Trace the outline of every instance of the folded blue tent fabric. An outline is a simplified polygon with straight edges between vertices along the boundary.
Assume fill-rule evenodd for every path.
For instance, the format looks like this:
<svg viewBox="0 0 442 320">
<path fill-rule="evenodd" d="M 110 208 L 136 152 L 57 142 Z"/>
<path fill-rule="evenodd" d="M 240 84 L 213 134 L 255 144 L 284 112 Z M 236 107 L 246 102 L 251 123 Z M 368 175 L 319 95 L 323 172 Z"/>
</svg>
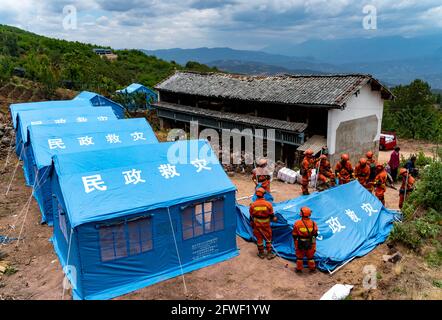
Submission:
<svg viewBox="0 0 442 320">
<path fill-rule="evenodd" d="M 52 239 L 55 250 L 73 287 L 74 299 L 108 299 L 169 278 L 231 258 L 238 254 L 236 246 L 236 222 L 235 187 L 225 173 L 208 141 L 178 141 L 170 143 L 162 143 L 90 152 L 57 155 L 53 157 L 54 173 L 51 177 L 54 193 L 54 235 Z"/>
<path fill-rule="evenodd" d="M 20 159 L 23 159 L 24 145 L 27 141 L 27 130 L 29 125 L 56 124 L 62 126 L 67 123 L 75 122 L 79 123 L 84 122 L 96 122 L 112 120 L 116 120 L 117 118 L 110 107 L 95 108 L 87 107 L 81 108 L 55 108 L 48 111 L 37 110 L 19 111 L 17 115 L 16 146 L 16 152 Z"/>
<path fill-rule="evenodd" d="M 317 251 L 315 256 L 319 269 L 330 271 L 352 258 L 363 256 L 372 250 L 379 244 L 385 241 L 391 230 L 396 213 L 385 208 L 379 200 L 360 185 L 356 180 L 352 182 L 320 193 L 315 193 L 308 196 L 303 196 L 283 202 L 274 203 L 274 209 L 279 221 L 272 224 L 273 236 L 273 244 L 279 255 L 287 259 L 295 261 L 296 259 L 292 233 L 294 222 L 300 218 L 299 213 L 301 207 L 306 206 L 312 208 L 312 219 L 318 224 L 319 234 L 317 241 Z M 237 205 L 237 234 L 248 241 L 255 241 L 250 225 L 249 206 Z"/>
<path fill-rule="evenodd" d="M 144 118 L 137 118 L 131 119 L 112 120 L 99 122 L 67 123 L 60 127 L 60 125 L 41 125 L 28 127 L 28 140 L 25 146 L 24 169 L 30 183 L 34 188 L 34 195 L 42 213 L 42 221 L 52 225 L 52 190 L 49 177 L 51 164 L 53 155 L 80 152 L 86 152 L 103 149 L 113 149 L 125 146 L 132 146 L 153 143 L 159 143 L 151 127 Z M 58 140 L 59 147 L 54 147 L 50 144 Z"/>
</svg>

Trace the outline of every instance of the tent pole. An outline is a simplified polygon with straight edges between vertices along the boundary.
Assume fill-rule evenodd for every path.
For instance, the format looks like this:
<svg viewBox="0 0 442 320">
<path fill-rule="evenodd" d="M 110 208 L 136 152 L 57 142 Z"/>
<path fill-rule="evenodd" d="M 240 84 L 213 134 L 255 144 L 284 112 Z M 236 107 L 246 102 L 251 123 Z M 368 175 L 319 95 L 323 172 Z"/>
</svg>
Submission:
<svg viewBox="0 0 442 320">
<path fill-rule="evenodd" d="M 329 270 L 329 274 L 332 275 L 340 269 L 351 261 L 357 257 L 355 256 L 351 258 L 337 268 L 331 272 Z"/>
</svg>

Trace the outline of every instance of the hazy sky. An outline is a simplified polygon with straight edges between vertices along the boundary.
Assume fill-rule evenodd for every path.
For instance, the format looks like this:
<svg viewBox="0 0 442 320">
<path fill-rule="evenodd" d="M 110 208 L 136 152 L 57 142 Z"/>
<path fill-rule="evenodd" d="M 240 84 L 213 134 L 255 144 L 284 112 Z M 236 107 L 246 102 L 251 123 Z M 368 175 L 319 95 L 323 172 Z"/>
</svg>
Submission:
<svg viewBox="0 0 442 320">
<path fill-rule="evenodd" d="M 47 36 L 111 46 L 115 48 L 137 48 L 154 49 L 180 47 L 186 48 L 203 47 L 229 47 L 241 49 L 260 49 L 266 46 L 300 42 L 309 39 L 318 39 L 368 37 L 391 35 L 400 35 L 408 37 L 423 34 L 442 33 L 442 0 L 374 0 L 370 1 L 336 0 L 206 0 L 67 0 L 0 0 L 0 23 L 12 25 Z M 377 13 L 377 29 L 373 30 L 364 29 L 362 23 L 365 14 L 362 9 L 367 5 L 375 6 Z M 75 29 L 70 29 L 73 15 L 68 14 L 66 5 L 74 5 L 77 16 L 77 25 Z"/>
</svg>

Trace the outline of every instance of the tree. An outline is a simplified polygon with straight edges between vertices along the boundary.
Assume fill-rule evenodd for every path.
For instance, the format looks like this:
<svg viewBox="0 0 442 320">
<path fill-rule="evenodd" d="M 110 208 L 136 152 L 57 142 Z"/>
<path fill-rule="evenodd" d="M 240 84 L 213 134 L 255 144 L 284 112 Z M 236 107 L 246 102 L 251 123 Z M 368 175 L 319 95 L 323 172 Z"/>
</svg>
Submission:
<svg viewBox="0 0 442 320">
<path fill-rule="evenodd" d="M 384 111 L 383 126 L 384 130 L 392 130 L 396 131 L 398 135 L 407 138 L 433 140 L 438 136 L 442 124 L 440 121 L 440 112 L 435 107 L 437 99 L 432 93 L 429 84 L 421 80 L 417 79 L 410 84 L 405 86 L 400 85 L 392 89 L 393 93 L 397 99 L 386 102 Z"/>
</svg>

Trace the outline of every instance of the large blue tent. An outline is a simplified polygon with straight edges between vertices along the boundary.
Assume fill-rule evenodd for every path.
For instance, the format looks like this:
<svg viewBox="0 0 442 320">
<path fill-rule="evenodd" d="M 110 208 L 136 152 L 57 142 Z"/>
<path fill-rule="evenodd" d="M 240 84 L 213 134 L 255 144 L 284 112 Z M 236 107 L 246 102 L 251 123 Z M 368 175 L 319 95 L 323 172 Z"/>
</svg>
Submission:
<svg viewBox="0 0 442 320">
<path fill-rule="evenodd" d="M 111 107 L 115 114 L 119 118 L 124 118 L 124 108 L 119 104 L 96 93 L 87 91 L 83 91 L 77 95 L 74 99 L 70 100 L 44 101 L 36 102 L 18 103 L 10 105 L 10 111 L 13 124 L 14 128 L 16 128 L 17 113 L 20 111 L 41 110 L 42 112 L 46 112 L 51 109 L 60 108 L 69 108 L 92 107 Z"/>
<path fill-rule="evenodd" d="M 34 102 L 11 104 L 10 107 L 10 111 L 13 124 L 14 128 L 17 128 L 17 118 L 18 112 L 22 111 L 41 110 L 44 112 L 50 112 L 50 110 L 60 108 L 78 108 L 91 107 L 90 102 L 83 100 L 60 100 L 58 101 L 48 101 Z"/>
<path fill-rule="evenodd" d="M 296 259 L 292 232 L 295 221 L 300 219 L 299 212 L 301 207 L 306 206 L 312 208 L 312 219 L 318 224 L 319 234 L 317 241 L 317 250 L 315 256 L 318 266 L 322 270 L 331 271 L 343 263 L 353 258 L 363 256 L 372 250 L 379 244 L 385 241 L 391 230 L 396 213 L 385 208 L 379 200 L 360 185 L 356 180 L 352 182 L 320 193 L 313 194 L 274 204 L 274 209 L 279 222 L 272 223 L 273 239 L 273 244 L 278 254 L 287 259 L 295 261 Z M 237 234 L 248 241 L 255 241 L 250 225 L 249 206 L 238 205 L 237 218 Z"/>
<path fill-rule="evenodd" d="M 76 122 L 78 123 L 83 122 L 96 122 L 112 120 L 116 120 L 117 118 L 110 107 L 95 108 L 87 107 L 81 108 L 58 108 L 46 111 L 39 110 L 19 111 L 17 115 L 16 144 L 16 152 L 21 160 L 23 157 L 24 145 L 27 141 L 28 136 L 27 135 L 28 126 L 32 125 L 55 124 L 62 126 L 67 123 Z"/>
<path fill-rule="evenodd" d="M 34 188 L 34 196 L 39 204 L 42 215 L 42 221 L 52 225 L 52 190 L 49 176 L 52 163 L 52 156 L 59 154 L 82 152 L 86 152 L 103 149 L 112 149 L 127 146 L 139 145 L 153 143 L 159 143 L 151 127 L 144 118 L 138 118 L 136 119 L 129 119 L 113 120 L 102 122 L 67 123 L 60 127 L 60 125 L 41 125 L 28 127 L 28 142 L 25 144 L 24 171 L 26 179 Z M 50 145 L 55 141 L 59 143 L 55 145 Z"/>
<path fill-rule="evenodd" d="M 84 91 L 83 91 L 77 95 L 73 100 L 74 101 L 84 101 L 89 103 L 94 107 L 111 107 L 118 118 L 121 119 L 125 117 L 125 110 L 123 106 L 110 99 L 98 94 L 94 92 Z"/>
<path fill-rule="evenodd" d="M 236 246 L 236 224 L 235 187 L 228 178 L 208 142 L 195 140 L 153 144 L 99 151 L 57 155 L 53 158 L 54 173 L 51 177 L 53 185 L 54 233 L 52 240 L 55 250 L 72 285 L 74 299 L 107 299 L 231 258 L 238 254 Z"/>
</svg>

